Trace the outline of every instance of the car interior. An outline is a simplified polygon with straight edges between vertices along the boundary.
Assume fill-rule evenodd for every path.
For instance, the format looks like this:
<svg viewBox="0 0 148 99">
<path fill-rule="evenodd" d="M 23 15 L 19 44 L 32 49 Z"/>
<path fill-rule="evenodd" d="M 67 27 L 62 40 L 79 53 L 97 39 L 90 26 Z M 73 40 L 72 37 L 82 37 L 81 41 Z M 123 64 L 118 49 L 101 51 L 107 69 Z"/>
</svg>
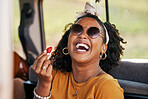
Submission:
<svg viewBox="0 0 148 99">
<path fill-rule="evenodd" d="M 32 99 L 33 97 L 33 90 L 36 85 L 38 79 L 31 67 L 35 59 L 46 47 L 46 43 L 44 27 L 43 6 L 43 0 L 19 0 L 20 12 L 20 24 L 18 28 L 18 33 L 21 44 L 26 57 L 26 60 L 22 59 L 18 60 L 17 56 L 19 57 L 15 52 L 14 60 L 16 64 L 16 62 L 20 61 L 20 62 L 25 69 L 17 69 L 20 68 L 20 65 L 18 66 L 15 64 L 15 72 L 14 77 L 20 77 L 25 80 L 24 86 L 27 99 Z M 117 79 L 120 85 L 124 90 L 124 93 L 125 99 L 148 99 L 148 60 L 146 59 L 121 59 L 121 60 L 118 67 L 114 68 L 109 72 L 113 77 Z M 108 3 L 109 0 L 105 0 L 105 11 L 106 15 L 105 18 L 108 23 L 110 21 L 109 12 L 110 5 Z"/>
</svg>

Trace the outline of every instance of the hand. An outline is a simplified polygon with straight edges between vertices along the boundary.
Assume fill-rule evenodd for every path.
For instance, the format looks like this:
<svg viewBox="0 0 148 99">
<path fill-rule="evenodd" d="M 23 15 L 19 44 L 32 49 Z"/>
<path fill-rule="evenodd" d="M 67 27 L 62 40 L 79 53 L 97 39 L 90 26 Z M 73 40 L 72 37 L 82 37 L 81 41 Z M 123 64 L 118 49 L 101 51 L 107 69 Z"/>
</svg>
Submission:
<svg viewBox="0 0 148 99">
<path fill-rule="evenodd" d="M 52 71 L 53 65 L 52 67 L 51 62 L 48 58 L 50 57 L 50 51 L 48 54 L 46 50 L 38 56 L 35 61 L 32 68 L 35 72 L 37 75 L 39 80 L 38 85 L 47 86 L 51 86 L 52 78 Z"/>
</svg>

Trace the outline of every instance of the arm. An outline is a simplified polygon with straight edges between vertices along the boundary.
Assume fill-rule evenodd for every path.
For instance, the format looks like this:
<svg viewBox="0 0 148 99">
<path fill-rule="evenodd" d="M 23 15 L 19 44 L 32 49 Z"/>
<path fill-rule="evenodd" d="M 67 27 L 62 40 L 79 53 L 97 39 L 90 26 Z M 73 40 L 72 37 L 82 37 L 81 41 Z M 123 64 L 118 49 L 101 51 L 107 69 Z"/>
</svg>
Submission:
<svg viewBox="0 0 148 99">
<path fill-rule="evenodd" d="M 33 65 L 32 69 L 34 70 L 38 77 L 38 81 L 37 86 L 35 89 L 35 91 L 38 95 L 43 96 L 49 96 L 50 91 L 51 87 L 52 77 L 52 69 L 53 65 L 52 67 L 51 62 L 48 58 L 50 54 L 45 51 L 46 52 L 41 53 L 36 59 Z M 34 96 L 34 99 L 36 99 L 38 98 Z"/>
</svg>

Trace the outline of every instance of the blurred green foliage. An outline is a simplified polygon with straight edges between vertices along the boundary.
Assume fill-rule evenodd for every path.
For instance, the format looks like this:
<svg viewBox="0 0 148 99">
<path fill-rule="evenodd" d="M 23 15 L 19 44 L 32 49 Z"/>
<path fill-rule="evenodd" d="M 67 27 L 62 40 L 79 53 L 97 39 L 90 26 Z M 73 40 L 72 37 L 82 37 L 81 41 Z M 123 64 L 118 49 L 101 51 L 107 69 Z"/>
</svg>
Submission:
<svg viewBox="0 0 148 99">
<path fill-rule="evenodd" d="M 146 0 L 109 0 L 110 4 L 110 14 L 111 22 L 116 23 L 116 24 L 119 28 L 122 33 L 133 34 L 139 34 L 139 32 L 143 32 L 147 34 L 148 34 L 148 27 L 147 29 L 148 22 L 147 24 L 148 18 L 148 5 L 147 7 L 148 1 Z"/>
</svg>

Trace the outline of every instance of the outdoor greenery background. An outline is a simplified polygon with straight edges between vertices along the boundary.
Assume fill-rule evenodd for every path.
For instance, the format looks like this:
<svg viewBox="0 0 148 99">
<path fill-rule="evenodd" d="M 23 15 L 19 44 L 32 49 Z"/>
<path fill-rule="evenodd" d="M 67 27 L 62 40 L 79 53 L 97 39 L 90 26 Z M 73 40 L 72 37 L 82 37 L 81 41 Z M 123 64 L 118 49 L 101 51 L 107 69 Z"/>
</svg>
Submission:
<svg viewBox="0 0 148 99">
<path fill-rule="evenodd" d="M 123 58 L 137 58 L 148 59 L 148 27 L 147 29 L 148 23 L 148 8 L 147 3 L 148 5 L 148 0 L 109 0 L 109 6 L 110 22 L 116 25 L 120 32 L 120 34 L 127 42 L 127 44 L 123 46 L 125 47 L 124 56 L 121 57 Z M 44 0 L 43 2 L 44 16 L 44 22 L 46 37 L 46 45 L 49 46 L 55 46 L 58 42 L 63 34 L 63 30 L 66 24 L 70 23 L 74 21 L 77 15 L 76 12 L 83 11 L 85 4 L 85 2 L 90 0 Z M 19 0 L 14 0 L 12 13 L 13 19 L 12 26 L 13 34 L 14 50 L 17 51 L 23 58 L 23 54 L 20 42 L 18 36 L 18 28 L 20 21 Z M 100 17 L 105 23 L 105 16 L 104 1 L 106 0 L 101 0 L 101 10 L 102 14 Z"/>
</svg>

